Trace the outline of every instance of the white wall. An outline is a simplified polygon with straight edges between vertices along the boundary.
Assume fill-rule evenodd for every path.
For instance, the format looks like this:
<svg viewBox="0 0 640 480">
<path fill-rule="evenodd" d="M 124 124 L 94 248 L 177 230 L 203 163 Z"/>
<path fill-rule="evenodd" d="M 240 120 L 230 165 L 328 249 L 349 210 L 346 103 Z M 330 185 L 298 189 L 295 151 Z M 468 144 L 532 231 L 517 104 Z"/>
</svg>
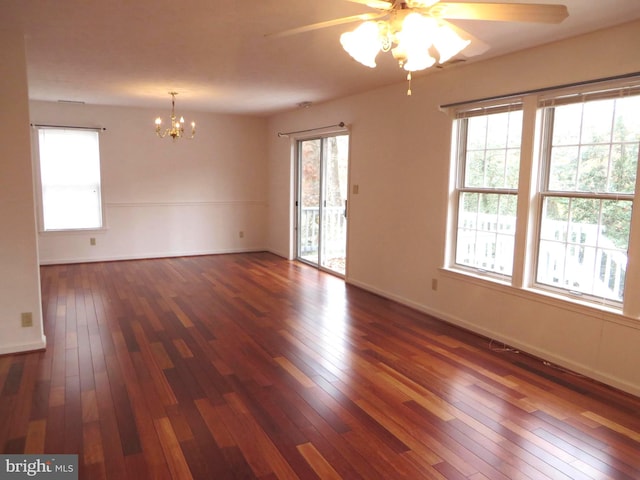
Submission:
<svg viewBox="0 0 640 480">
<path fill-rule="evenodd" d="M 0 122 L 3 126 L 0 133 L 0 354 L 44 348 L 46 343 L 43 330 L 35 218 L 29 131 L 28 94 L 26 84 L 26 67 L 23 38 L 20 31 L 7 26 L 0 29 L 0 63 L 2 70 L 0 77 Z M 23 312 L 32 312 L 33 326 L 29 328 L 21 328 L 21 316 Z"/>
<path fill-rule="evenodd" d="M 451 119 L 437 107 L 446 104 L 640 71 L 640 21 L 483 62 L 455 67 L 414 77 L 413 96 L 407 97 L 404 83 L 302 110 L 279 115 L 269 119 L 269 249 L 279 253 L 293 252 L 291 229 L 292 210 L 290 201 L 293 182 L 290 140 L 277 137 L 276 132 L 311 128 L 343 121 L 351 126 L 351 185 L 359 184 L 359 195 L 350 195 L 347 281 L 509 344 L 638 395 L 640 389 L 640 321 L 589 308 L 568 305 L 529 292 L 473 280 L 443 270 L 450 162 Z M 433 277 L 439 281 L 438 291 L 430 289 Z M 375 75 L 375 71 L 363 68 L 362 75 Z"/>
<path fill-rule="evenodd" d="M 106 131 L 100 134 L 103 197 L 107 227 L 102 231 L 63 233 L 46 232 L 39 235 L 41 264 L 219 253 L 264 250 L 266 245 L 266 161 L 265 144 L 266 122 L 263 118 L 182 111 L 177 104 L 178 113 L 197 123 L 197 133 L 195 139 L 182 139 L 174 142 L 169 138 L 159 139 L 154 132 L 154 119 L 159 115 L 167 119 L 171 103 L 168 96 L 166 108 L 153 110 L 121 107 L 65 104 L 48 102 L 30 102 L 31 123 L 80 126 L 105 127 Z M 96 238 L 96 246 L 90 246 L 90 237 Z"/>
</svg>

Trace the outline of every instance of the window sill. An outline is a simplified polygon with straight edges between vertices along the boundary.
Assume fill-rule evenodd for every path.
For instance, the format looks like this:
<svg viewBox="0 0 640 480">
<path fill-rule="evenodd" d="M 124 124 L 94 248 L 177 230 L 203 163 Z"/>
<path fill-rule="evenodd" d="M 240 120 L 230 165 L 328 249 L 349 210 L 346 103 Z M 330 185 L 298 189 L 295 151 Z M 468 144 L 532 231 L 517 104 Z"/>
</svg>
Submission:
<svg viewBox="0 0 640 480">
<path fill-rule="evenodd" d="M 521 288 L 515 287 L 506 281 L 487 275 L 483 275 L 460 269 L 449 267 L 444 267 L 439 270 L 447 277 L 485 288 L 489 288 L 508 295 L 516 296 L 529 301 L 541 303 L 583 315 L 612 322 L 636 329 L 640 329 L 640 319 L 624 315 L 621 309 L 609 305 L 605 305 L 557 294 L 544 289 L 533 287 L 525 287 Z"/>
<path fill-rule="evenodd" d="M 49 230 L 43 230 L 41 229 L 37 232 L 41 235 L 77 235 L 83 235 L 89 233 L 105 233 L 110 228 L 106 227 L 95 228 L 79 229 L 71 229 Z"/>
</svg>

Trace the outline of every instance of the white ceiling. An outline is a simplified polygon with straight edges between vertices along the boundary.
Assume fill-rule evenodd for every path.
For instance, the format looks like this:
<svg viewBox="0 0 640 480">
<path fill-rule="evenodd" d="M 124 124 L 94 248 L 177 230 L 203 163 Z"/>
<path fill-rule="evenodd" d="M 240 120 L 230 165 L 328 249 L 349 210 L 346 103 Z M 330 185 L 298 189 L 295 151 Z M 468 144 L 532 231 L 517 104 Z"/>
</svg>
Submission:
<svg viewBox="0 0 640 480">
<path fill-rule="evenodd" d="M 358 25 L 342 25 L 288 37 L 272 38 L 264 35 L 308 24 L 371 11 L 368 7 L 342 0 L 96 0 L 2 0 L 2 22 L 22 22 L 25 30 L 30 98 L 49 101 L 68 100 L 97 104 L 155 107 L 170 105 L 169 90 L 179 91 L 178 108 L 218 112 L 265 115 L 295 108 L 298 103 L 308 101 L 316 103 L 403 81 L 405 76 L 389 54 L 379 54 L 377 69 L 370 69 L 355 62 L 341 48 L 338 35 Z M 547 0 L 567 5 L 570 17 L 558 25 L 470 21 L 452 21 L 491 46 L 485 54 L 467 61 L 476 61 L 614 25 L 640 18 L 640 0 Z M 433 68 L 420 74 L 438 74 L 438 70 Z M 638 46 L 628 46 L 635 52 Z"/>
</svg>

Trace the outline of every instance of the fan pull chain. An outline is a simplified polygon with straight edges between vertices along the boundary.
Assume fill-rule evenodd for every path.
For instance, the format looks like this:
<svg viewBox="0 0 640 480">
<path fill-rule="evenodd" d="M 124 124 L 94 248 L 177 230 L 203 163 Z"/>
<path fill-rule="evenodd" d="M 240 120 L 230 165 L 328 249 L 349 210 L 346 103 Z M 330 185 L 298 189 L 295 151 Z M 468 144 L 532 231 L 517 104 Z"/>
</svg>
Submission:
<svg viewBox="0 0 640 480">
<path fill-rule="evenodd" d="M 412 75 L 411 77 L 411 72 L 408 72 L 407 76 L 408 84 L 407 96 L 411 96 L 412 94 L 411 85 Z"/>
</svg>

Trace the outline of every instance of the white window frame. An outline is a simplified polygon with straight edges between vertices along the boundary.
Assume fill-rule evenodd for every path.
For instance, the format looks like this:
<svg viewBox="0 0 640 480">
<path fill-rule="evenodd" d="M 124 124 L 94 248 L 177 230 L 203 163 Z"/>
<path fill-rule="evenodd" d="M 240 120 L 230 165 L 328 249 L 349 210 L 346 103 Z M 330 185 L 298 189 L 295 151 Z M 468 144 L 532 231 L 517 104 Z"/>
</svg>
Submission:
<svg viewBox="0 0 640 480">
<path fill-rule="evenodd" d="M 104 129 L 100 128 L 46 125 L 42 125 L 34 124 L 32 130 L 33 159 L 34 171 L 34 182 L 36 186 L 36 206 L 38 227 L 40 234 L 46 234 L 82 232 L 103 231 L 107 229 L 102 183 L 103 174 L 102 167 L 101 143 L 98 137 L 98 158 L 100 173 L 98 188 L 98 198 L 100 213 L 100 225 L 96 227 L 90 227 L 86 228 L 82 227 L 73 228 L 45 229 L 43 189 L 41 173 L 40 144 L 39 137 L 41 129 L 72 130 L 97 132 L 95 133 L 99 135 Z"/>
<path fill-rule="evenodd" d="M 490 286 L 523 296 L 544 297 L 550 302 L 559 306 L 570 306 L 580 311 L 600 310 L 634 319 L 640 319 L 640 297 L 632 292 L 640 291 L 640 255 L 630 255 L 628 259 L 624 298 L 622 302 L 605 301 L 601 298 L 582 295 L 572 295 L 570 291 L 557 289 L 536 283 L 538 242 L 542 216 L 544 176 L 543 108 L 557 99 L 588 95 L 592 97 L 599 95 L 637 95 L 640 91 L 640 78 L 635 75 L 624 78 L 607 80 L 521 93 L 498 98 L 441 107 L 450 113 L 453 127 L 452 135 L 446 247 L 443 272 L 449 272 L 454 276 L 461 275 L 473 283 Z M 515 102 L 519 98 L 523 105 L 523 132 L 521 148 L 520 172 L 513 271 L 511 278 L 501 278 L 457 265 L 455 259 L 460 162 L 458 148 L 458 132 L 456 116 L 466 110 L 480 109 L 501 103 Z M 632 210 L 629 245 L 629 252 L 640 252 L 640 207 Z M 640 200 L 640 173 L 637 173 L 634 200 Z M 640 160 L 637 167 L 640 172 Z"/>
<path fill-rule="evenodd" d="M 509 274 L 499 272 L 494 270 L 457 263 L 458 235 L 459 216 L 460 214 L 459 207 L 462 196 L 467 193 L 490 194 L 504 196 L 514 196 L 518 199 L 518 189 L 505 187 L 471 187 L 465 185 L 465 175 L 468 144 L 467 127 L 469 118 L 523 110 L 521 99 L 515 99 L 507 103 L 472 105 L 465 108 L 456 110 L 455 115 L 454 141 L 452 158 L 455 165 L 455 180 L 453 198 L 454 208 L 452 231 L 453 240 L 450 247 L 449 264 L 454 268 L 466 271 L 472 274 L 490 277 L 497 281 L 509 283 L 513 273 Z M 516 240 L 514 234 L 514 252 Z M 515 267 L 515 261 L 512 266 Z"/>
<path fill-rule="evenodd" d="M 579 189 L 577 184 L 575 189 L 554 189 L 550 184 L 552 175 L 551 171 L 553 138 L 555 123 L 555 112 L 558 107 L 574 105 L 586 106 L 592 101 L 603 100 L 614 100 L 619 97 L 624 90 L 615 89 L 580 95 L 572 95 L 568 97 L 552 97 L 548 99 L 541 99 L 538 106 L 542 124 L 542 143 L 540 177 L 539 223 L 538 232 L 542 230 L 543 215 L 545 200 L 550 199 L 566 199 L 571 203 L 582 200 L 605 201 L 620 201 L 629 202 L 632 210 L 637 188 L 633 192 L 589 191 Z M 538 271 L 543 241 L 541 232 L 536 237 L 535 253 L 536 261 L 534 267 L 534 285 L 539 288 L 557 292 L 562 295 L 577 297 L 583 297 L 589 301 L 598 303 L 616 308 L 622 308 L 623 301 L 594 293 L 584 292 L 579 289 L 574 289 L 570 286 L 558 287 L 542 281 L 538 278 Z M 568 238 L 557 244 L 566 246 L 593 254 L 594 274 L 598 264 L 605 258 L 609 260 L 611 256 L 616 254 L 616 249 L 612 247 L 609 249 L 597 242 L 592 245 L 585 244 L 582 240 Z M 561 145 L 557 148 L 574 148 L 578 151 L 582 151 L 586 146 L 597 145 L 611 149 L 616 145 L 623 144 L 611 138 L 608 140 L 595 144 L 578 139 L 576 144 L 566 147 Z M 609 269 L 615 269 L 617 274 L 623 268 L 621 264 L 614 263 L 606 267 L 606 271 L 610 274 Z M 602 225 L 599 218 L 597 237 Z M 588 237 L 587 233 L 581 232 L 581 237 Z M 618 284 L 622 281 L 618 277 L 614 283 Z M 638 168 L 636 168 L 636 184 L 638 175 Z M 578 165 L 577 174 L 581 170 Z M 586 255 L 588 261 L 591 255 Z"/>
</svg>

